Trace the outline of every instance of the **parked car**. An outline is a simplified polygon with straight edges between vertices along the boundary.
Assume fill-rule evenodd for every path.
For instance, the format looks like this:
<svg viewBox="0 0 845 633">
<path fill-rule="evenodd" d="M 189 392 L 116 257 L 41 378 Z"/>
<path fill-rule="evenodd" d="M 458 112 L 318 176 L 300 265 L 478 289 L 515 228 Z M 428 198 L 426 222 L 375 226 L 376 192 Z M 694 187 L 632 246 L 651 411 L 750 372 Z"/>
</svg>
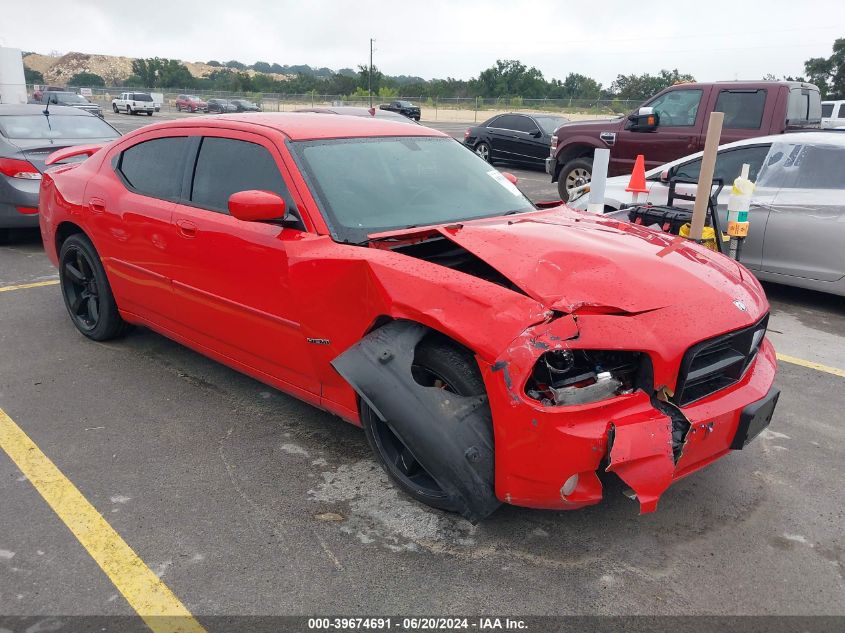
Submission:
<svg viewBox="0 0 845 633">
<path fill-rule="evenodd" d="M 38 103 L 42 103 L 43 92 L 66 92 L 68 88 L 56 86 L 39 86 L 33 93 L 33 102 Z"/>
<path fill-rule="evenodd" d="M 257 104 L 251 101 L 243 99 L 234 99 L 229 102 L 236 107 L 236 112 L 261 112 L 261 107 Z"/>
<path fill-rule="evenodd" d="M 372 113 L 369 108 L 350 106 L 333 106 L 331 107 L 317 107 L 297 109 L 295 112 L 306 112 L 344 115 L 395 121 L 415 125 L 420 125 L 417 121 L 408 118 L 395 112 L 382 110 L 374 110 Z"/>
<path fill-rule="evenodd" d="M 778 135 L 748 139 L 719 147 L 714 176 L 726 184 L 718 200 L 722 228 L 727 226 L 727 206 L 732 182 L 740 173 L 743 162 L 750 165 L 750 179 L 757 183 L 750 210 L 750 231 L 742 246 L 741 261 L 758 279 L 845 296 L 845 259 L 842 255 L 842 246 L 845 242 L 845 134 L 838 132 L 808 132 L 800 134 Z M 677 178 L 698 181 L 702 156 L 700 152 L 656 168 L 646 174 L 647 196 L 639 202 L 666 205 L 670 178 Z M 624 191 L 630 176 L 608 178 L 605 202 L 606 210 L 611 212 L 631 202 L 631 194 Z M 589 195 L 584 194 L 568 203 L 574 208 L 585 209 Z M 678 183 L 676 187 L 679 193 L 695 194 L 696 185 Z M 610 215 L 627 221 L 628 211 L 623 209 Z M 679 200 L 676 205 L 691 207 L 692 203 Z"/>
<path fill-rule="evenodd" d="M 89 101 L 84 97 L 76 93 L 64 91 L 45 91 L 42 95 L 41 103 L 51 107 L 54 105 L 72 107 L 95 115 L 103 119 L 103 112 L 100 106 Z"/>
<path fill-rule="evenodd" d="M 710 113 L 717 110 L 725 113 L 721 142 L 726 143 L 747 138 L 807 129 L 819 129 L 821 122 L 821 102 L 818 88 L 811 84 L 796 82 L 755 81 L 751 82 L 684 83 L 671 86 L 647 101 L 628 116 L 609 120 L 573 122 L 561 126 L 552 137 L 546 170 L 557 184 L 562 201 L 568 200 L 570 190 L 590 181 L 593 155 L 596 148 L 610 148 L 610 154 L 609 175 L 630 173 L 637 155 L 644 154 L 648 170 L 702 149 Z"/>
<path fill-rule="evenodd" d="M 498 160 L 542 167 L 548 154 L 551 138 L 557 128 L 569 120 L 560 116 L 537 114 L 506 113 L 491 117 L 480 125 L 468 128 L 464 135 L 464 144 L 475 151 L 480 157 L 492 163 Z"/>
<path fill-rule="evenodd" d="M 6 239 L 10 228 L 38 227 L 38 191 L 46 157 L 55 150 L 73 145 L 105 142 L 119 137 L 119 133 L 104 121 L 79 109 L 60 106 L 51 106 L 49 115 L 44 115 L 44 108 L 39 105 L 0 105 L 0 242 Z"/>
<path fill-rule="evenodd" d="M 225 99 L 212 98 L 207 101 L 207 111 L 210 113 L 229 113 L 238 111 L 236 106 Z"/>
<path fill-rule="evenodd" d="M 398 113 L 409 118 L 419 121 L 421 117 L 421 111 L 420 107 L 415 105 L 408 101 L 400 100 L 395 100 L 388 104 L 383 104 L 379 106 L 379 109 Z"/>
<path fill-rule="evenodd" d="M 845 128 L 845 100 L 837 101 L 823 101 L 821 105 L 822 111 L 821 128 L 827 129 Z"/>
<path fill-rule="evenodd" d="M 419 501 L 478 521 L 504 502 L 537 508 L 573 509 L 600 502 L 603 493 L 597 471 L 613 471 L 632 488 L 643 512 L 653 511 L 661 494 L 674 482 L 744 445 L 769 424 L 777 401 L 775 353 L 765 336 L 768 306 L 762 287 L 739 264 L 691 242 L 677 243 L 653 231 L 562 207 L 538 209 L 508 179 L 444 133 L 425 127 L 351 117 L 288 113 L 158 123 L 129 133 L 75 166 L 46 172 L 42 183 L 41 226 L 46 252 L 59 271 L 61 291 L 72 323 L 84 335 L 99 342 L 120 335 L 129 324 L 144 325 L 362 427 L 380 463 L 397 485 Z M 51 155 L 51 162 L 74 155 L 71 149 Z M 97 214 L 78 212 L 96 204 Z"/>
<path fill-rule="evenodd" d="M 198 96 L 181 94 L 177 96 L 176 105 L 176 110 L 180 112 L 184 110 L 190 112 L 208 112 L 208 104 Z"/>
<path fill-rule="evenodd" d="M 124 92 L 112 100 L 112 108 L 115 114 L 122 111 L 128 114 L 135 114 L 144 113 L 151 117 L 156 110 L 153 98 L 150 93 L 132 92 Z"/>
</svg>

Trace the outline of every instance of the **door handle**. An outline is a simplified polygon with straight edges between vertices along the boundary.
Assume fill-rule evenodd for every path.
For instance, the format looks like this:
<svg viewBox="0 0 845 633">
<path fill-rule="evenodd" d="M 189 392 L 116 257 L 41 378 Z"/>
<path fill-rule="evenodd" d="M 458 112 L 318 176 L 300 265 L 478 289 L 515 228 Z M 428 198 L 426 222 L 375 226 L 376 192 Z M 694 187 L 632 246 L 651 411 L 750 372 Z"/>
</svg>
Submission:
<svg viewBox="0 0 845 633">
<path fill-rule="evenodd" d="M 91 198 L 88 205 L 93 213 L 105 213 L 105 201 L 99 198 Z"/>
<path fill-rule="evenodd" d="M 192 238 L 196 237 L 197 230 L 197 226 L 192 222 L 188 220 L 180 219 L 175 221 L 180 235 L 187 238 Z"/>
</svg>

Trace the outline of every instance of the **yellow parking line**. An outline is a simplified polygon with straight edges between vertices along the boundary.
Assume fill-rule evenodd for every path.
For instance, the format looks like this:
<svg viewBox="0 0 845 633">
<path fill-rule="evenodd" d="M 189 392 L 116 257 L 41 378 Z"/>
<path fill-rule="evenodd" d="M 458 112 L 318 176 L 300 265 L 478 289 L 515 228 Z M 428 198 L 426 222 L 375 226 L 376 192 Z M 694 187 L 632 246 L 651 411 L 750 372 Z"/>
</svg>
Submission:
<svg viewBox="0 0 845 633">
<path fill-rule="evenodd" d="M 148 567 L 80 492 L 12 419 L 0 408 L 0 446 L 28 479 L 97 563 L 136 612 L 142 617 L 149 628 L 156 633 L 199 633 L 205 630 L 171 591 Z"/>
<path fill-rule="evenodd" d="M 0 287 L 0 293 L 31 288 L 46 286 L 57 285 L 60 281 L 57 279 L 53 279 L 51 280 L 28 283 L 16 285 L 6 286 Z"/>
<path fill-rule="evenodd" d="M 788 355 L 778 353 L 777 356 L 778 360 L 784 362 L 797 365 L 818 371 L 827 373 L 841 377 L 845 377 L 845 370 L 834 367 L 828 366 Z"/>
</svg>

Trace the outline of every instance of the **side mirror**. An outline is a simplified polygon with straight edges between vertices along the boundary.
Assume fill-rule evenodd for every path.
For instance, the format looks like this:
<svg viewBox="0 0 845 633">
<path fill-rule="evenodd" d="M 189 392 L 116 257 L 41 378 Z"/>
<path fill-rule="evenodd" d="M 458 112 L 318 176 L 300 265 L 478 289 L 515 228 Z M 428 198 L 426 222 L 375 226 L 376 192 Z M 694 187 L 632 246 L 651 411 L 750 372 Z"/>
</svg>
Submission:
<svg viewBox="0 0 845 633">
<path fill-rule="evenodd" d="M 509 181 L 512 185 L 517 185 L 519 181 L 517 177 L 513 174 L 509 172 L 501 172 L 502 176 Z"/>
<path fill-rule="evenodd" d="M 659 115 L 650 107 L 641 107 L 637 112 L 628 116 L 629 124 L 628 128 L 633 131 L 638 131 L 643 132 L 654 131 L 659 125 Z"/>
<path fill-rule="evenodd" d="M 660 175 L 660 182 L 665 184 L 669 182 L 670 178 L 670 170 L 663 170 Z"/>
<path fill-rule="evenodd" d="M 276 193 L 259 190 L 248 190 L 235 193 L 230 196 L 228 202 L 228 208 L 231 215 L 239 220 L 250 222 L 285 219 L 286 213 L 286 207 L 284 199 Z"/>
</svg>

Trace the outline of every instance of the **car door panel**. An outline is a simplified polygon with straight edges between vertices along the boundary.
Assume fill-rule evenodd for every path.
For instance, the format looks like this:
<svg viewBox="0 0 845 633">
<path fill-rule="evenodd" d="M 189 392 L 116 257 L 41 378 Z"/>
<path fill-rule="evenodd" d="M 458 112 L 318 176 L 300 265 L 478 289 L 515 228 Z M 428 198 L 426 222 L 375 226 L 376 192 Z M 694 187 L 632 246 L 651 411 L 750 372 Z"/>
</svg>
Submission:
<svg viewBox="0 0 845 633">
<path fill-rule="evenodd" d="M 319 387 L 300 327 L 296 301 L 291 291 L 288 273 L 289 264 L 285 244 L 300 237 L 301 231 L 269 223 L 240 221 L 220 209 L 212 210 L 186 202 L 175 205 L 172 230 L 174 267 L 173 276 L 174 302 L 177 307 L 175 319 L 184 335 L 260 372 L 314 394 L 319 394 Z M 268 140 L 256 135 L 237 132 L 236 138 L 230 134 L 228 139 L 251 143 L 271 153 L 277 171 L 282 163 L 277 150 Z M 203 163 L 197 163 L 195 181 L 202 176 Z M 234 169 L 234 165 L 220 163 L 216 170 Z M 204 139 L 221 139 L 209 130 Z M 245 173 L 256 168 L 255 164 L 247 164 Z M 267 188 L 258 183 L 253 188 Z M 199 160 L 203 160 L 201 146 Z"/>
</svg>

